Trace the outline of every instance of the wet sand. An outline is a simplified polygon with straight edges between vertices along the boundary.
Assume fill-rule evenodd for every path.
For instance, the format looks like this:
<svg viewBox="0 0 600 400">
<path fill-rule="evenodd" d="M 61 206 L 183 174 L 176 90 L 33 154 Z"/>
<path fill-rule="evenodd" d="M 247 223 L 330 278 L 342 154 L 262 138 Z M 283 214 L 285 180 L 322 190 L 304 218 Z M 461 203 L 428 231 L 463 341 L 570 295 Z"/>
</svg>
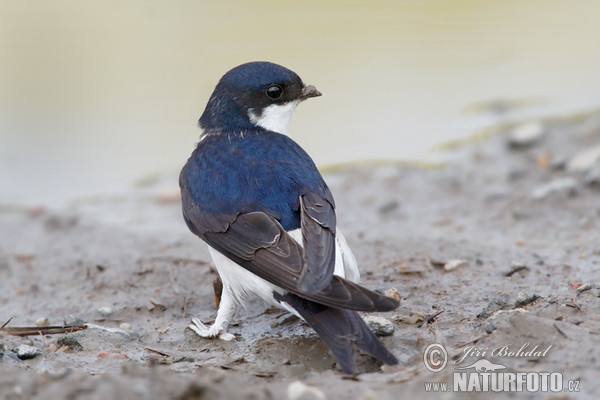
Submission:
<svg viewBox="0 0 600 400">
<path fill-rule="evenodd" d="M 82 199 L 61 210 L 2 205 L 0 215 L 0 325 L 12 317 L 7 327 L 88 323 L 88 329 L 68 334 L 20 337 L 0 331 L 0 397 L 8 399 L 111 398 L 143 399 L 245 398 L 260 399 L 317 398 L 397 399 L 400 393 L 410 398 L 438 397 L 425 392 L 425 382 L 452 382 L 455 368 L 468 366 L 482 357 L 513 372 L 559 372 L 567 380 L 579 380 L 579 393 L 530 393 L 531 398 L 590 398 L 600 391 L 600 317 L 600 160 L 585 160 L 586 152 L 600 145 L 600 117 L 593 115 L 537 122 L 541 134 L 509 144 L 512 129 L 508 125 L 489 137 L 454 148 L 458 161 L 442 167 L 421 168 L 398 165 L 353 167 L 324 173 L 337 201 L 338 221 L 361 266 L 364 286 L 375 289 L 397 288 L 403 300 L 399 310 L 379 315 L 392 322 L 396 332 L 381 339 L 401 360 L 398 368 L 381 367 L 367 355 L 359 355 L 360 375 L 349 378 L 336 369 L 333 358 L 316 335 L 301 321 L 256 301 L 238 312 L 230 332 L 236 335 L 235 342 L 201 339 L 185 328 L 192 316 L 211 323 L 216 311 L 212 284 L 216 276 L 205 245 L 188 231 L 181 217 L 175 173 L 162 176 L 122 197 Z M 450 356 L 442 372 L 430 372 L 423 363 L 423 350 L 432 343 L 444 344 Z M 549 351 L 542 355 L 510 356 L 493 350 L 507 346 L 513 352 L 525 345 Z M 21 361 L 12 349 L 24 343 L 40 349 L 42 355 Z M 447 392 L 447 398 L 480 398 L 487 394 Z M 481 352 L 464 358 L 466 349 Z"/>
</svg>

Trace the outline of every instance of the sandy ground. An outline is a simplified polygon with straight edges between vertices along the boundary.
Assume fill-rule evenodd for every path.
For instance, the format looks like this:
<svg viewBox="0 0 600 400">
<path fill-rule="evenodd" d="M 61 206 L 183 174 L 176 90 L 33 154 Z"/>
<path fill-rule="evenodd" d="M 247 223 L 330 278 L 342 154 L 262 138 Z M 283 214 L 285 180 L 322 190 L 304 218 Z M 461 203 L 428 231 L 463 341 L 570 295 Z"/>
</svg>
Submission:
<svg viewBox="0 0 600 400">
<path fill-rule="evenodd" d="M 237 336 L 234 342 L 201 339 L 185 328 L 193 315 L 209 323 L 216 316 L 212 283 L 216 277 L 204 244 L 187 230 L 181 218 L 175 174 L 163 176 L 121 198 L 81 199 L 64 210 L 28 209 L 4 205 L 0 210 L 0 325 L 12 318 L 7 327 L 34 326 L 45 318 L 50 325 L 87 322 L 88 330 L 67 334 L 19 337 L 0 331 L 0 399 L 217 399 L 355 398 L 359 399 L 438 398 L 439 394 L 425 392 L 426 382 L 453 382 L 453 373 L 483 357 L 514 372 L 557 372 L 580 389 L 579 393 L 517 393 L 528 398 L 593 398 L 600 390 L 600 160 L 594 161 L 593 147 L 600 145 L 600 116 L 589 115 L 578 118 L 558 119 L 520 128 L 527 134 L 542 128 L 541 136 L 512 147 L 507 144 L 511 130 L 506 126 L 487 139 L 465 144 L 454 150 L 460 161 L 441 168 L 418 168 L 395 165 L 348 168 L 325 173 L 338 204 L 338 221 L 361 265 L 364 284 L 373 289 L 398 288 L 403 299 L 399 310 L 381 315 L 395 325 L 394 335 L 381 338 L 402 362 L 398 368 L 382 368 L 365 354 L 359 357 L 360 376 L 348 377 L 335 368 L 334 360 L 316 335 L 299 320 L 255 302 L 238 312 L 231 332 Z M 444 344 L 450 357 L 445 368 L 435 374 L 424 367 L 423 352 L 432 343 Z M 505 345 L 514 352 L 526 344 L 547 352 L 522 356 L 489 354 Z M 40 349 L 42 355 L 23 361 L 11 350 L 24 343 Z M 442 398 L 481 398 L 487 394 L 446 392 Z M 513 398 L 515 393 L 504 393 L 497 398 Z M 480 349 L 478 354 L 464 353 L 468 349 Z"/>
</svg>

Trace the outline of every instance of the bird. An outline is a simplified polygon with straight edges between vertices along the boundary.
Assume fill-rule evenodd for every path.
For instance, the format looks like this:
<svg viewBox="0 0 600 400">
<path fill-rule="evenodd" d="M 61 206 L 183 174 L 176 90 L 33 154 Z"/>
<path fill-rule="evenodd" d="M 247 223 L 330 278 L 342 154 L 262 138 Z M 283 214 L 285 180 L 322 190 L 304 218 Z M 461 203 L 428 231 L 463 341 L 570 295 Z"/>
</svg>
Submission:
<svg viewBox="0 0 600 400">
<path fill-rule="evenodd" d="M 235 339 L 227 330 L 238 305 L 244 305 L 251 296 L 261 298 L 268 304 L 293 313 L 307 323 L 326 344 L 340 369 L 347 374 L 356 374 L 357 348 L 388 365 L 398 365 L 398 360 L 368 327 L 358 312 L 391 311 L 399 305 L 399 301 L 359 285 L 360 275 L 355 257 L 336 224 L 335 202 L 331 192 L 311 157 L 289 136 L 288 129 L 293 112 L 300 103 L 322 94 L 313 85 L 306 85 L 296 73 L 280 65 L 265 61 L 255 61 L 238 65 L 224 74 L 217 84 L 198 122 L 202 132 L 196 147 L 182 169 L 179 178 L 183 218 L 190 231 L 208 244 L 209 252 L 223 285 L 222 293 L 215 320 L 210 327 L 197 318 L 192 318 L 189 328 L 202 338 Z"/>
</svg>

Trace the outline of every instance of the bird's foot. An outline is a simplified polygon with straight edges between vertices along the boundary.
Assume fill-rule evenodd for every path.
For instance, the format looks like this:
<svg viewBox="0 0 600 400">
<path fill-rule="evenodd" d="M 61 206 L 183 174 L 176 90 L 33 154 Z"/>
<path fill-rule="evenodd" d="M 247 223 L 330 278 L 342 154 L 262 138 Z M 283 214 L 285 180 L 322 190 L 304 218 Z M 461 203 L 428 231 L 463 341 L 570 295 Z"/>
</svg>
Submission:
<svg viewBox="0 0 600 400">
<path fill-rule="evenodd" d="M 196 318 L 192 318 L 191 323 L 188 328 L 195 332 L 198 336 L 205 338 L 218 338 L 222 340 L 229 341 L 233 340 L 235 337 L 234 335 L 227 332 L 221 327 L 220 327 L 215 324 L 209 327 L 203 324 L 200 320 Z"/>
</svg>

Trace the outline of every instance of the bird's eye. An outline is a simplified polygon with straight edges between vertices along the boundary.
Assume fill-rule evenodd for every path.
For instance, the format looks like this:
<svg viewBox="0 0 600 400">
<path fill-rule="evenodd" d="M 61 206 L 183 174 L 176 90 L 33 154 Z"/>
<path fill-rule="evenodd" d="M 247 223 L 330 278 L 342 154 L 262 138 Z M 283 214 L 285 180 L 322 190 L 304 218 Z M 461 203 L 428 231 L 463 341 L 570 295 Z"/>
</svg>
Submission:
<svg viewBox="0 0 600 400">
<path fill-rule="evenodd" d="M 268 97 L 272 99 L 280 99 L 283 94 L 283 88 L 278 84 L 272 84 L 267 88 L 265 92 Z"/>
</svg>

